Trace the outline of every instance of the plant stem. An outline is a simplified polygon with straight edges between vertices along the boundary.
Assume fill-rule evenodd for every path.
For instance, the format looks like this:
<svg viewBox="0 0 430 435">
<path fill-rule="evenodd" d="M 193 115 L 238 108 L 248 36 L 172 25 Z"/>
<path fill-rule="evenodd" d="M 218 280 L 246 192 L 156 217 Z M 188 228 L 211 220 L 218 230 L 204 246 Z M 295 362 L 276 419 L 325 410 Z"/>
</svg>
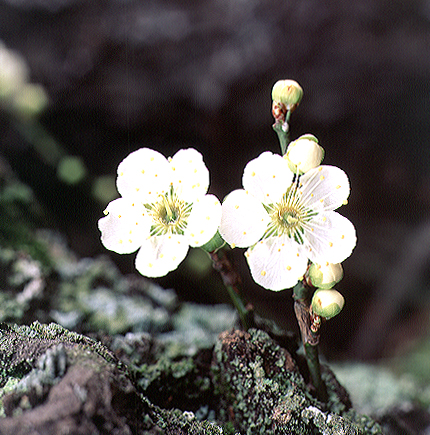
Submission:
<svg viewBox="0 0 430 435">
<path fill-rule="evenodd" d="M 321 402 L 326 403 L 328 398 L 326 387 L 322 379 L 318 353 L 319 335 L 319 331 L 315 332 L 311 331 L 311 325 L 310 306 L 312 291 L 309 287 L 304 286 L 302 282 L 300 282 L 293 288 L 294 308 L 299 326 L 310 376 L 313 385 L 316 391 L 317 397 Z"/>
<path fill-rule="evenodd" d="M 245 330 L 248 330 L 250 326 L 249 323 L 249 312 L 246 308 L 241 297 L 240 296 L 233 288 L 233 287 L 226 285 L 226 288 L 239 315 L 241 322 L 242 325 Z"/>
<path fill-rule="evenodd" d="M 309 343 L 305 343 L 304 348 L 309 370 L 311 380 L 316 390 L 317 397 L 321 402 L 326 403 L 328 400 L 326 385 L 324 383 L 321 377 L 321 371 L 319 359 L 318 349 L 318 345 L 313 345 Z"/>
<path fill-rule="evenodd" d="M 290 141 L 289 136 L 289 124 L 291 113 L 291 111 L 287 111 L 285 116 L 281 116 L 275 120 L 275 123 L 273 124 L 273 128 L 277 134 L 280 144 L 281 151 L 281 155 L 285 154 Z"/>
<path fill-rule="evenodd" d="M 212 260 L 214 269 L 218 271 L 237 311 L 239 315 L 243 328 L 247 331 L 253 324 L 251 311 L 246 308 L 241 296 L 241 290 L 242 284 L 241 279 L 228 258 L 224 249 L 220 249 L 215 251 L 209 252 L 209 254 Z"/>
</svg>

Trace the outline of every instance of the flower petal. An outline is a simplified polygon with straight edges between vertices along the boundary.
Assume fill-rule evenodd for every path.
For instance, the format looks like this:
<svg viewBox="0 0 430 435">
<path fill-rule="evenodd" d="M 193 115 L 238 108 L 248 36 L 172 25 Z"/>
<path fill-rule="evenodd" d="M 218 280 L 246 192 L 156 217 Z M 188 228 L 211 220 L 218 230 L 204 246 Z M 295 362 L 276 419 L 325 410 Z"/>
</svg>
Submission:
<svg viewBox="0 0 430 435">
<path fill-rule="evenodd" d="M 203 161 L 202 155 L 196 150 L 191 148 L 179 150 L 170 161 L 170 166 L 173 172 L 173 184 L 176 192 L 181 199 L 189 203 L 206 194 L 209 186 L 209 172 Z"/>
<path fill-rule="evenodd" d="M 220 224 L 222 209 L 219 200 L 213 195 L 205 195 L 204 197 L 197 200 L 193 203 L 192 211 L 188 219 L 188 223 L 187 228 L 184 234 L 190 246 L 195 247 L 202 246 L 211 240 L 215 234 Z"/>
<path fill-rule="evenodd" d="M 240 188 L 239 190 L 232 191 L 225 199 L 222 206 L 222 216 L 219 230 L 221 235 L 227 243 L 233 246 L 242 247 L 248 247 L 260 240 L 267 228 L 270 218 L 260 201 Z"/>
<path fill-rule="evenodd" d="M 140 250 L 138 251 L 135 262 L 136 268 L 141 274 L 147 277 L 159 277 L 164 276 L 171 271 L 177 268 L 179 264 L 183 261 L 188 251 L 189 246 L 183 235 L 165 235 L 163 236 L 151 236 L 144 241 Z"/>
<path fill-rule="evenodd" d="M 167 159 L 161 154 L 154 150 L 146 148 L 142 148 L 131 153 L 119 164 L 118 168 L 117 187 L 118 191 L 123 197 L 140 195 L 139 196 L 142 203 L 150 203 L 156 201 L 159 195 L 167 192 L 172 181 L 171 171 Z"/>
<path fill-rule="evenodd" d="M 350 187 L 348 178 L 345 172 L 339 168 L 332 166 L 324 166 L 324 165 L 310 170 L 300 177 L 300 187 L 301 203 L 315 210 L 335 210 L 345 203 L 350 193 Z"/>
<path fill-rule="evenodd" d="M 148 235 L 150 230 L 151 220 L 140 203 L 127 200 L 128 199 L 120 198 L 109 203 L 105 211 L 107 215 L 98 221 L 98 226 L 102 234 L 101 239 L 104 246 L 108 249 L 121 254 L 131 253 L 137 250 Z"/>
<path fill-rule="evenodd" d="M 244 189 L 254 196 L 260 201 L 265 204 L 269 204 L 279 202 L 283 195 L 285 194 L 293 179 L 294 174 L 290 170 L 287 161 L 279 155 L 269 152 L 265 152 L 255 159 L 250 161 L 245 167 L 242 181 Z"/>
<path fill-rule="evenodd" d="M 323 265 L 327 262 L 332 263 L 340 263 L 350 256 L 356 244 L 356 234 L 354 226 L 348 219 L 336 212 L 329 212 L 325 213 L 321 213 L 314 217 L 309 223 L 305 231 L 305 245 L 309 259 L 313 262 Z"/>
<path fill-rule="evenodd" d="M 308 262 L 307 256 L 303 251 L 303 247 L 286 236 L 280 237 L 270 237 L 259 242 L 253 247 L 248 249 L 245 254 L 251 271 L 252 276 L 256 283 L 267 289 L 278 291 L 293 287 L 303 275 L 306 270 Z"/>
</svg>

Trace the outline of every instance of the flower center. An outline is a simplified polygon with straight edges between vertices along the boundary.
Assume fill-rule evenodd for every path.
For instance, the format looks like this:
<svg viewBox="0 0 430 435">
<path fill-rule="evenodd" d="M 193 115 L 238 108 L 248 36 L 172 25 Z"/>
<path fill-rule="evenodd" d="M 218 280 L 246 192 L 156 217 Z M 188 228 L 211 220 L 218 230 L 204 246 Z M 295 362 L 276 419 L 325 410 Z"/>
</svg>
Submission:
<svg viewBox="0 0 430 435">
<path fill-rule="evenodd" d="M 154 203 L 144 205 L 149 210 L 153 220 L 150 232 L 151 236 L 163 235 L 168 233 L 173 234 L 178 234 L 183 235 L 187 225 L 187 219 L 191 213 L 192 205 L 180 200 L 176 194 L 172 190 L 164 195 L 160 195 L 158 201 Z"/>
<path fill-rule="evenodd" d="M 307 223 L 315 213 L 308 209 L 302 204 L 298 190 L 297 183 L 293 183 L 284 195 L 280 202 L 267 206 L 267 210 L 271 219 L 263 238 L 286 235 L 289 237 L 294 239 L 298 244 L 303 244 L 304 240 L 303 235 Z"/>
<path fill-rule="evenodd" d="M 300 217 L 299 213 L 295 210 L 294 209 L 290 210 L 285 210 L 281 216 L 281 211 L 279 211 L 279 216 L 282 220 L 284 225 L 288 227 L 293 227 L 297 225 L 299 223 Z"/>
</svg>

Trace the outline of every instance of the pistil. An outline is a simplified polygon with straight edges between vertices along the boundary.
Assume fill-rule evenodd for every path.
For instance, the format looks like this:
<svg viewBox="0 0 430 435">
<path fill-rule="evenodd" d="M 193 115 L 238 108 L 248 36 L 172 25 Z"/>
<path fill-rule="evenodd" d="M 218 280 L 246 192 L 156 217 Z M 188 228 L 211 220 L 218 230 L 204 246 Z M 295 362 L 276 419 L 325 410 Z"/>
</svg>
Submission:
<svg viewBox="0 0 430 435">
<path fill-rule="evenodd" d="M 187 219 L 191 213 L 192 205 L 180 200 L 175 194 L 174 192 L 169 192 L 168 194 L 160 195 L 158 202 L 145 205 L 152 215 L 153 221 L 150 234 L 153 236 L 163 235 L 168 233 L 175 234 L 183 234 L 187 226 Z"/>
</svg>

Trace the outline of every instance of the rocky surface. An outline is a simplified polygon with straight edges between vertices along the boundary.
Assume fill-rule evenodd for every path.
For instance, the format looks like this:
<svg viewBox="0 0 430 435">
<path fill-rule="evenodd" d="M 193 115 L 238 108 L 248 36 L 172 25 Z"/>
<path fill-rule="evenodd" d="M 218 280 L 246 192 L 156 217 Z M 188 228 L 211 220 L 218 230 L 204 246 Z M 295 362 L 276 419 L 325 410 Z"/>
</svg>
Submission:
<svg viewBox="0 0 430 435">
<path fill-rule="evenodd" d="M 116 166 L 129 152 L 146 145 L 170 156 L 182 147 L 193 146 L 202 152 L 211 172 L 211 191 L 221 198 L 240 185 L 244 164 L 265 150 L 278 151 L 277 140 L 271 128 L 270 89 L 278 78 L 294 78 L 301 83 L 306 93 L 291 125 L 293 138 L 308 132 L 315 134 L 326 151 L 326 163 L 342 167 L 350 177 L 352 189 L 349 205 L 341 211 L 355 224 L 360 239 L 340 287 L 347 301 L 344 312 L 350 322 L 332 321 L 322 341 L 327 354 L 374 359 L 403 346 L 403 341 L 426 331 L 429 304 L 426 277 L 430 177 L 427 170 L 430 164 L 428 110 L 430 62 L 426 54 L 429 37 L 429 4 L 427 0 L 372 0 L 323 2 L 283 0 L 196 0 L 192 2 L 120 0 L 0 0 L 1 37 L 7 47 L 15 50 L 26 59 L 32 81 L 43 85 L 51 102 L 39 120 L 52 137 L 46 141 L 35 131 L 24 131 L 2 113 L 0 147 L 22 179 L 50 209 L 47 218 L 55 220 L 77 254 L 92 257 L 102 252 L 95 224 L 114 189 L 113 182 Z M 285 307 L 291 306 L 289 293 L 270 297 L 251 282 L 244 265 L 247 298 L 270 314 L 287 329 L 294 328 L 294 315 Z M 180 296 L 203 302 L 217 302 L 213 275 L 201 285 L 182 270 L 163 279 L 163 287 L 174 287 Z M 73 186 L 60 177 L 62 164 L 67 157 L 79 158 L 86 175 Z M 113 257 L 123 271 L 132 271 L 132 260 Z M 402 317 L 403 309 L 415 317 L 412 322 Z M 397 272 L 406 269 L 405 278 L 397 279 Z M 105 199 L 94 199 L 95 190 Z"/>
<path fill-rule="evenodd" d="M 111 343 L 114 353 L 99 342 L 65 329 L 56 324 L 43 325 L 37 322 L 27 326 L 0 324 L 1 403 L 4 417 L 0 419 L 0 433 L 5 434 L 156 434 L 160 433 L 189 434 L 254 433 L 359 434 L 381 434 L 380 428 L 375 422 L 354 412 L 345 390 L 338 384 L 333 375 L 324 377 L 330 389 L 330 400 L 326 407 L 312 397 L 291 355 L 275 343 L 266 333 L 257 330 L 224 332 L 218 339 L 214 349 L 197 349 L 192 357 L 178 352 L 174 357 L 148 334 L 116 338 Z"/>
</svg>

